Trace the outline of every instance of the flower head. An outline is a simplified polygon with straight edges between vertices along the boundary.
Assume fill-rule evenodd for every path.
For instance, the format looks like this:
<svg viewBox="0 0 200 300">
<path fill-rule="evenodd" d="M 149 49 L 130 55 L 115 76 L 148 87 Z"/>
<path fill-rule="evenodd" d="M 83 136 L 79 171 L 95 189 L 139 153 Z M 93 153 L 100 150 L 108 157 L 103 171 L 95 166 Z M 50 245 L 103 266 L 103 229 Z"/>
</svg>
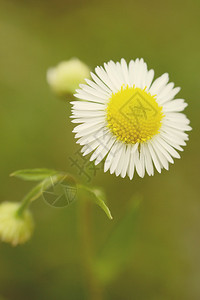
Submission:
<svg viewBox="0 0 200 300">
<path fill-rule="evenodd" d="M 78 87 L 80 83 L 84 82 L 84 79 L 90 76 L 90 71 L 89 67 L 78 59 L 76 58 L 69 59 L 71 60 L 60 62 L 56 67 L 48 69 L 47 74 L 47 81 L 52 89 L 57 95 L 61 96 L 65 96 L 69 94 L 73 94 Z"/>
<path fill-rule="evenodd" d="M 153 82 L 154 74 L 154 70 L 148 70 L 147 65 L 143 59 L 131 60 L 128 65 L 123 58 L 120 62 L 115 63 L 112 61 L 104 64 L 104 67 L 96 67 L 95 74 L 91 73 L 93 81 L 86 79 L 86 84 L 81 84 L 75 95 L 80 100 L 72 101 L 72 123 L 82 123 L 74 128 L 75 136 L 79 140 L 76 142 L 83 146 L 82 151 L 83 155 L 92 153 L 90 160 L 98 164 L 105 158 L 104 171 L 110 170 L 110 174 L 114 173 L 124 178 L 127 174 L 131 180 L 134 175 L 135 169 L 140 177 L 144 176 L 146 171 L 148 175 L 154 175 L 154 168 L 160 173 L 162 168 L 169 169 L 169 163 L 174 163 L 173 158 L 181 158 L 177 150 L 182 151 L 189 136 L 184 132 L 190 130 L 189 121 L 185 115 L 181 113 L 187 105 L 183 99 L 175 99 L 176 94 L 180 91 L 180 87 L 174 87 L 174 83 L 169 83 L 169 77 L 167 73 L 163 74 Z"/>
<path fill-rule="evenodd" d="M 0 205 L 0 239 L 5 242 L 10 243 L 14 246 L 25 243 L 26 241 L 30 239 L 31 236 L 33 231 L 34 225 L 31 213 L 30 214 L 29 210 L 25 210 L 21 215 L 18 215 L 17 212 L 20 206 L 20 203 L 5 202 L 1 204 Z"/>
</svg>

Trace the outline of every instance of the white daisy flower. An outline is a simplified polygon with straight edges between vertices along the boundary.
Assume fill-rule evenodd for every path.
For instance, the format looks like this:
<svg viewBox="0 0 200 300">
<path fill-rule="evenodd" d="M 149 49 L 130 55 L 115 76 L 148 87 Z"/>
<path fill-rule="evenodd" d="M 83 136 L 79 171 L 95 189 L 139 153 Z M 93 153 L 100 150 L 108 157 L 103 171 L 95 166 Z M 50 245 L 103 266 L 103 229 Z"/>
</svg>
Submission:
<svg viewBox="0 0 200 300">
<path fill-rule="evenodd" d="M 180 158 L 179 154 L 176 150 L 183 151 L 181 146 L 185 146 L 188 139 L 188 134 L 184 132 L 191 130 L 187 117 L 182 112 L 187 105 L 183 99 L 175 99 L 176 94 L 180 91 L 180 87 L 174 87 L 174 83 L 169 83 L 169 77 L 167 73 L 163 74 L 153 82 L 154 74 L 154 70 L 147 70 L 147 64 L 141 59 L 131 60 L 128 65 L 123 58 L 120 62 L 115 63 L 112 61 L 104 64 L 104 67 L 96 67 L 95 74 L 91 73 L 92 80 L 86 79 L 86 84 L 81 84 L 75 95 L 80 100 L 72 101 L 72 123 L 81 123 L 72 130 L 76 133 L 75 138 L 78 138 L 77 143 L 83 146 L 82 153 L 84 155 L 91 153 L 90 161 L 94 161 L 96 166 L 104 159 L 104 171 L 110 170 L 110 174 L 114 173 L 124 178 L 127 174 L 131 180 L 136 170 L 140 177 L 144 177 L 146 171 L 149 176 L 154 175 L 154 168 L 160 173 L 162 168 L 169 169 L 169 163 L 174 163 L 173 158 Z"/>
</svg>

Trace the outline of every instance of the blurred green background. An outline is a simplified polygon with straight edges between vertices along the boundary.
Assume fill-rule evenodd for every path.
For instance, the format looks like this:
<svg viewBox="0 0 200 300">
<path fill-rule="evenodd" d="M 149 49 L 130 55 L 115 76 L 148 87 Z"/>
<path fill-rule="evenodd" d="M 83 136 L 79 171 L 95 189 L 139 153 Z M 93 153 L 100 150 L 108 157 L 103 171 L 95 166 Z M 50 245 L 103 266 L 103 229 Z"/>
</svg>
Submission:
<svg viewBox="0 0 200 300">
<path fill-rule="evenodd" d="M 127 60 L 143 57 L 147 62 L 149 67 L 155 69 L 156 77 L 165 72 L 169 72 L 171 81 L 182 87 L 179 96 L 185 98 L 189 105 L 186 111 L 193 127 L 188 144 L 181 156 L 170 169 L 152 177 L 146 175 L 143 180 L 136 176 L 133 180 L 119 178 L 99 170 L 92 180 L 91 184 L 101 186 L 105 189 L 114 220 L 110 222 L 98 207 L 92 207 L 92 223 L 91 227 L 95 251 L 105 247 L 107 238 L 112 232 L 127 209 L 131 198 L 137 193 L 144 195 L 135 224 L 128 223 L 123 240 L 117 239 L 113 245 L 113 255 L 116 250 L 123 255 L 127 240 L 133 239 L 133 247 L 129 261 L 120 271 L 104 288 L 104 299 L 164 300 L 169 299 L 200 300 L 200 212 L 199 189 L 199 152 L 200 142 L 198 133 L 200 104 L 199 91 L 200 42 L 199 38 L 200 24 L 200 4 L 199 0 L 183 1 L 174 0 L 164 1 L 112 1 L 48 0 L 44 1 L 34 0 L 0 0 L 0 150 L 1 158 L 0 179 L 0 201 L 19 201 L 33 185 L 8 176 L 17 169 L 43 167 L 67 170 L 77 176 L 77 169 L 71 165 L 69 157 L 73 157 L 79 148 L 75 143 L 69 118 L 70 104 L 56 98 L 51 92 L 46 82 L 46 69 L 62 60 L 78 57 L 93 68 L 111 59 L 115 61 L 123 57 Z M 14 248 L 7 244 L 0 243 L 0 297 L 10 300 L 40 300 L 89 299 L 85 267 L 82 261 L 82 248 L 80 244 L 80 221 L 77 202 L 64 209 L 50 208 L 42 199 L 35 202 L 32 206 L 36 224 L 36 229 L 32 240 L 25 245 Z"/>
</svg>

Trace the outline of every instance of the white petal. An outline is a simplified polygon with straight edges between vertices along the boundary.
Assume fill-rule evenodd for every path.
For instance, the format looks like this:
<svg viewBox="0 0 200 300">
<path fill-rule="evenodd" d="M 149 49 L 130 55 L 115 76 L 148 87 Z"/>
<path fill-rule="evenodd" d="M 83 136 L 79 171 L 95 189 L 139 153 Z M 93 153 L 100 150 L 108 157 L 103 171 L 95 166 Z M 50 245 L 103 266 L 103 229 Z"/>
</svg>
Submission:
<svg viewBox="0 0 200 300">
<path fill-rule="evenodd" d="M 135 60 L 135 76 L 134 81 L 135 87 L 138 87 L 138 75 L 140 67 L 140 62 L 138 58 Z"/>
<path fill-rule="evenodd" d="M 118 165 L 119 159 L 121 162 L 122 158 L 122 155 L 124 151 L 124 147 L 125 145 L 121 143 L 120 144 L 120 148 L 119 146 L 118 151 L 115 152 L 115 154 L 112 159 L 112 162 L 110 166 L 110 174 L 113 174 L 115 171 Z"/>
<path fill-rule="evenodd" d="M 121 177 L 123 178 L 125 177 L 128 170 L 128 169 L 130 162 L 130 157 L 131 153 L 132 145 L 128 144 L 130 145 L 127 145 L 125 157 L 122 170 L 121 173 Z"/>
<path fill-rule="evenodd" d="M 151 156 L 155 167 L 158 172 L 161 173 L 162 163 L 161 165 L 155 151 L 150 142 L 148 142 L 147 145 Z"/>
<path fill-rule="evenodd" d="M 101 67 L 96 67 L 95 70 L 96 73 L 103 82 L 108 86 L 111 91 L 115 93 L 116 91 L 117 93 L 117 89 L 116 88 L 111 81 L 106 71 Z"/>
<path fill-rule="evenodd" d="M 97 97 L 102 99 L 107 100 L 109 99 L 109 95 L 107 92 L 106 94 L 102 91 L 100 91 L 96 89 L 90 87 L 90 86 L 83 84 L 81 84 L 79 85 L 82 90 L 79 89 L 75 91 L 81 94 L 83 90 L 84 91 L 88 94 L 90 94 Z"/>
<path fill-rule="evenodd" d="M 164 101 L 168 94 L 172 91 L 174 87 L 174 83 L 172 82 L 171 82 L 167 84 L 163 89 L 161 93 L 160 92 L 158 96 L 157 94 L 157 100 L 159 103 L 163 103 L 161 102 Z"/>
<path fill-rule="evenodd" d="M 158 102 L 162 105 L 167 102 L 173 99 L 178 92 L 179 94 L 180 88 L 181 87 L 177 87 L 173 89 L 169 92 L 165 94 L 165 96 L 158 98 L 157 97 Z"/>
<path fill-rule="evenodd" d="M 124 159 L 126 150 L 126 145 L 124 144 L 122 144 L 121 147 L 117 153 L 116 153 L 110 168 L 110 172 L 111 174 L 115 172 L 115 173 L 117 177 L 120 173 L 123 166 Z"/>
<path fill-rule="evenodd" d="M 139 59 L 135 59 L 137 60 L 131 64 L 131 70 L 129 66 L 129 72 L 131 75 L 131 84 L 135 85 L 136 88 L 137 86 L 137 78 L 139 67 Z"/>
<path fill-rule="evenodd" d="M 145 86 L 146 77 L 147 73 L 147 68 L 146 64 L 143 59 L 140 59 L 139 61 L 138 72 L 137 70 L 136 84 L 135 82 L 136 87 L 143 89 Z"/>
<path fill-rule="evenodd" d="M 101 98 L 87 93 L 81 90 L 76 90 L 80 92 L 75 94 L 74 93 L 74 97 L 75 97 L 81 100 L 87 100 L 87 102 L 90 101 L 88 102 L 101 103 L 107 103 L 107 100 Z M 69 103 L 71 103 L 71 104 L 76 102 L 74 101 Z"/>
<path fill-rule="evenodd" d="M 172 134 L 167 134 L 163 132 L 160 132 L 160 136 L 173 147 L 181 151 L 183 151 L 183 150 L 180 146 L 180 145 L 184 146 L 186 145 L 185 141 L 173 136 Z"/>
<path fill-rule="evenodd" d="M 83 129 L 78 131 L 80 132 L 76 133 L 75 138 L 79 138 L 85 136 L 91 135 L 94 136 L 95 139 L 98 134 L 99 130 L 100 130 L 106 126 L 102 123 L 101 123 L 99 124 L 98 124 L 89 128 Z"/>
<path fill-rule="evenodd" d="M 180 122 L 182 122 L 186 124 L 189 124 L 190 122 L 188 118 L 187 118 L 185 114 L 177 112 L 169 112 L 165 114 L 165 118 L 169 120 Z"/>
<path fill-rule="evenodd" d="M 105 112 L 106 106 L 106 105 L 98 103 L 94 103 L 86 101 L 71 101 L 73 102 L 69 102 L 73 105 L 73 109 L 78 110 L 95 110 L 93 111 L 104 110 Z"/>
<path fill-rule="evenodd" d="M 139 156 L 139 153 L 138 148 L 135 152 L 135 162 L 136 170 L 139 176 L 143 178 L 145 174 L 144 163 L 144 156 L 142 155 Z"/>
<path fill-rule="evenodd" d="M 129 69 L 128 67 L 129 72 L 129 76 L 130 86 L 133 87 L 134 83 L 134 77 L 135 75 L 134 74 L 135 70 L 134 72 L 135 64 L 135 63 L 132 59 L 129 64 Z"/>
<path fill-rule="evenodd" d="M 185 131 L 189 131 L 193 129 L 190 127 L 190 126 L 176 122 L 168 121 L 167 119 L 163 119 L 163 125 L 167 126 L 168 127 L 174 128 L 178 130 Z"/>
<path fill-rule="evenodd" d="M 121 88 L 123 84 L 124 86 L 124 79 L 123 74 L 121 69 L 121 65 L 118 63 L 115 64 L 113 61 L 110 61 L 108 64 L 110 68 L 111 68 L 113 72 L 113 76 L 114 76 L 117 83 L 119 87 L 119 91 Z"/>
<path fill-rule="evenodd" d="M 124 79 L 126 84 L 129 85 L 130 85 L 129 74 L 127 64 L 125 60 L 123 59 L 121 59 L 121 67 Z"/>
<path fill-rule="evenodd" d="M 112 137 L 109 141 L 107 145 L 105 146 L 107 147 L 101 147 L 104 148 L 100 151 L 99 152 L 97 156 L 95 161 L 95 165 L 96 165 L 102 161 L 104 157 L 105 157 L 112 147 L 114 143 L 116 140 L 116 139 Z"/>
<path fill-rule="evenodd" d="M 97 149 L 95 150 L 90 159 L 92 161 L 96 159 L 101 152 L 106 150 L 106 153 L 109 152 L 110 148 L 111 147 L 113 143 L 112 144 L 108 141 L 112 138 L 112 134 L 111 136 L 110 132 L 106 132 L 104 136 L 103 134 L 102 136 L 97 138 L 98 144 L 99 144 Z"/>
<path fill-rule="evenodd" d="M 100 121 L 96 120 L 98 121 L 88 122 L 87 122 L 83 124 L 79 125 L 74 128 L 72 132 L 74 133 L 78 133 L 79 132 L 84 131 L 91 128 L 92 127 L 93 127 L 99 124 L 103 124 L 101 123 L 105 124 L 105 122 Z"/>
<path fill-rule="evenodd" d="M 139 145 L 137 142 L 135 145 L 131 147 L 130 160 L 130 161 L 127 173 L 128 173 L 129 179 L 130 177 L 131 181 L 134 175 L 135 165 L 135 153 L 138 148 L 138 144 Z"/>
<path fill-rule="evenodd" d="M 157 138 L 157 142 L 173 157 L 176 158 L 180 158 L 180 156 L 178 152 L 174 149 L 159 136 L 159 138 Z"/>
<path fill-rule="evenodd" d="M 121 86 L 119 82 L 118 83 L 118 79 L 115 75 L 115 72 L 113 70 L 111 65 L 109 64 L 104 63 L 104 67 L 110 80 L 111 81 L 113 86 L 114 86 L 116 90 L 120 90 Z"/>
<path fill-rule="evenodd" d="M 145 170 L 146 168 L 147 173 L 149 176 L 154 175 L 154 170 L 152 161 L 150 153 L 148 147 L 146 143 L 142 143 L 141 146 L 141 147 L 143 151 L 145 166 Z"/>
<path fill-rule="evenodd" d="M 157 147 L 156 148 L 160 150 L 160 151 L 166 158 L 169 162 L 173 164 L 174 162 L 171 156 L 166 150 L 159 142 L 159 138 L 157 137 L 153 139 L 153 145 Z"/>
<path fill-rule="evenodd" d="M 143 62 L 143 68 L 141 76 L 141 89 L 147 88 L 146 87 L 146 81 L 148 73 L 147 66 L 147 64 Z"/>
<path fill-rule="evenodd" d="M 188 104 L 183 101 L 185 100 L 181 99 L 176 99 L 172 101 L 169 101 L 163 105 L 163 110 L 164 114 L 166 112 L 176 112 L 183 111 Z"/>
<path fill-rule="evenodd" d="M 118 65 L 113 62 L 114 61 L 109 61 L 108 65 L 110 70 L 110 74 L 112 74 L 113 79 L 115 82 L 116 87 L 117 85 L 118 90 L 120 90 L 122 85 L 124 84 L 123 78 L 121 72 L 118 72 L 117 66 Z"/>
<path fill-rule="evenodd" d="M 112 90 L 101 81 L 95 74 L 91 72 L 91 76 L 92 78 L 96 83 L 98 85 L 105 91 L 109 94 L 112 94 Z"/>
<path fill-rule="evenodd" d="M 162 165 L 167 171 L 169 168 L 169 164 L 167 159 L 159 149 L 155 143 L 153 142 L 148 141 L 150 142 L 152 147 L 153 147 L 154 151 L 156 154 L 160 162 L 161 167 Z"/>
<path fill-rule="evenodd" d="M 169 77 L 168 73 L 165 73 L 154 81 L 150 89 L 149 88 L 149 92 L 150 92 L 152 96 L 155 95 L 159 95 L 159 94 L 163 89 L 166 85 L 169 79 Z"/>
<path fill-rule="evenodd" d="M 83 147 L 81 151 L 83 156 L 85 156 L 92 152 L 93 151 L 99 146 L 99 142 L 95 140 L 96 141 L 91 141 L 93 142 L 89 143 Z"/>
<path fill-rule="evenodd" d="M 102 129 L 98 131 L 94 134 L 93 135 L 89 134 L 78 139 L 77 142 L 78 144 L 83 145 L 84 145 L 93 141 L 101 137 L 107 133 L 105 132 L 107 132 L 109 131 L 104 129 L 106 128 L 102 128 Z"/>
<path fill-rule="evenodd" d="M 116 152 L 119 151 L 120 147 L 121 147 L 121 143 L 120 143 L 117 141 L 116 140 L 112 147 L 105 161 L 104 168 L 104 172 L 105 172 L 109 169 L 111 165 Z"/>
<path fill-rule="evenodd" d="M 179 138 L 183 140 L 188 140 L 188 134 L 187 134 L 184 132 L 174 128 L 170 127 L 166 125 L 162 124 L 162 131 L 163 131 L 168 134 L 169 133 L 173 135 L 174 137 Z"/>
<path fill-rule="evenodd" d="M 148 92 L 149 90 L 149 89 L 153 80 L 154 76 L 154 70 L 152 69 L 149 71 L 148 72 L 146 76 L 145 85 L 147 89 Z"/>
<path fill-rule="evenodd" d="M 86 83 L 91 87 L 97 91 L 98 91 L 103 94 L 109 97 L 111 97 L 109 96 L 113 93 L 110 91 L 109 92 L 105 90 L 99 85 L 98 85 L 94 82 L 89 79 L 85 79 Z"/>
<path fill-rule="evenodd" d="M 85 117 L 73 119 L 70 121 L 73 123 L 88 123 L 92 124 L 94 122 L 103 122 L 105 121 L 105 117 L 100 117 L 102 116 L 98 117 L 92 118 L 94 117 L 88 118 L 83 118 Z"/>
<path fill-rule="evenodd" d="M 95 111 L 87 110 L 76 110 L 72 109 L 72 116 L 69 117 L 72 118 L 90 118 L 101 117 L 105 117 L 105 111 L 101 110 L 99 111 L 93 110 Z"/>
</svg>

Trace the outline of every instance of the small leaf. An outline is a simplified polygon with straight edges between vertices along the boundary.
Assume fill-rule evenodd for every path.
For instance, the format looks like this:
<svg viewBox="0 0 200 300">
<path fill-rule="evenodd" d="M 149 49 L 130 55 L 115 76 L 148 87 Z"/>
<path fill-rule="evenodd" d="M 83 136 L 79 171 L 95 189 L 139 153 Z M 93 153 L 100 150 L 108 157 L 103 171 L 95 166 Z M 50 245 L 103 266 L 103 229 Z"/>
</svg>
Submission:
<svg viewBox="0 0 200 300">
<path fill-rule="evenodd" d="M 113 218 L 109 209 L 105 202 L 106 196 L 105 198 L 105 194 L 102 189 L 96 188 L 91 188 L 83 185 L 79 185 L 78 188 L 79 192 L 80 190 L 86 192 L 88 196 L 88 200 L 92 201 L 93 202 L 99 206 L 106 214 L 109 219 L 112 220 Z"/>
<path fill-rule="evenodd" d="M 108 238 L 105 244 L 99 253 L 96 258 L 96 263 L 94 263 L 94 270 L 99 280 L 106 284 L 115 279 L 118 275 L 127 265 L 132 255 L 134 248 L 134 244 L 136 232 L 135 228 L 137 220 L 139 213 L 139 207 L 141 200 L 141 196 L 136 196 L 131 202 L 129 207 L 127 211 L 121 220 L 116 224 Z"/>
<path fill-rule="evenodd" d="M 30 191 L 26 197 L 29 197 L 31 202 L 32 201 L 33 201 L 40 197 L 43 193 L 43 192 L 48 190 L 48 189 L 53 186 L 51 185 L 55 185 L 59 182 L 63 182 L 61 181 L 65 180 L 69 182 L 69 186 L 73 181 L 73 178 L 68 174 L 56 172 L 58 173 L 54 175 L 46 178 L 43 180 L 38 184 Z"/>
<path fill-rule="evenodd" d="M 42 169 L 37 168 L 35 169 L 28 169 L 20 170 L 13 172 L 13 173 L 9 175 L 12 176 L 19 178 L 23 180 L 30 181 L 39 181 L 43 180 L 48 177 L 52 176 L 58 173 L 57 171 L 49 169 L 41 168 Z"/>
<path fill-rule="evenodd" d="M 40 182 L 34 188 L 30 190 L 28 194 L 23 198 L 22 203 L 18 211 L 18 215 L 22 215 L 21 214 L 26 206 L 27 207 L 30 203 L 37 199 L 41 196 L 43 195 L 43 193 L 53 186 L 54 187 L 58 182 L 63 183 L 64 179 L 67 183 L 71 184 L 73 182 L 74 184 L 74 178 L 69 174 L 68 174 L 61 172 L 56 172 L 58 173 L 54 175 L 46 178 Z"/>
</svg>

